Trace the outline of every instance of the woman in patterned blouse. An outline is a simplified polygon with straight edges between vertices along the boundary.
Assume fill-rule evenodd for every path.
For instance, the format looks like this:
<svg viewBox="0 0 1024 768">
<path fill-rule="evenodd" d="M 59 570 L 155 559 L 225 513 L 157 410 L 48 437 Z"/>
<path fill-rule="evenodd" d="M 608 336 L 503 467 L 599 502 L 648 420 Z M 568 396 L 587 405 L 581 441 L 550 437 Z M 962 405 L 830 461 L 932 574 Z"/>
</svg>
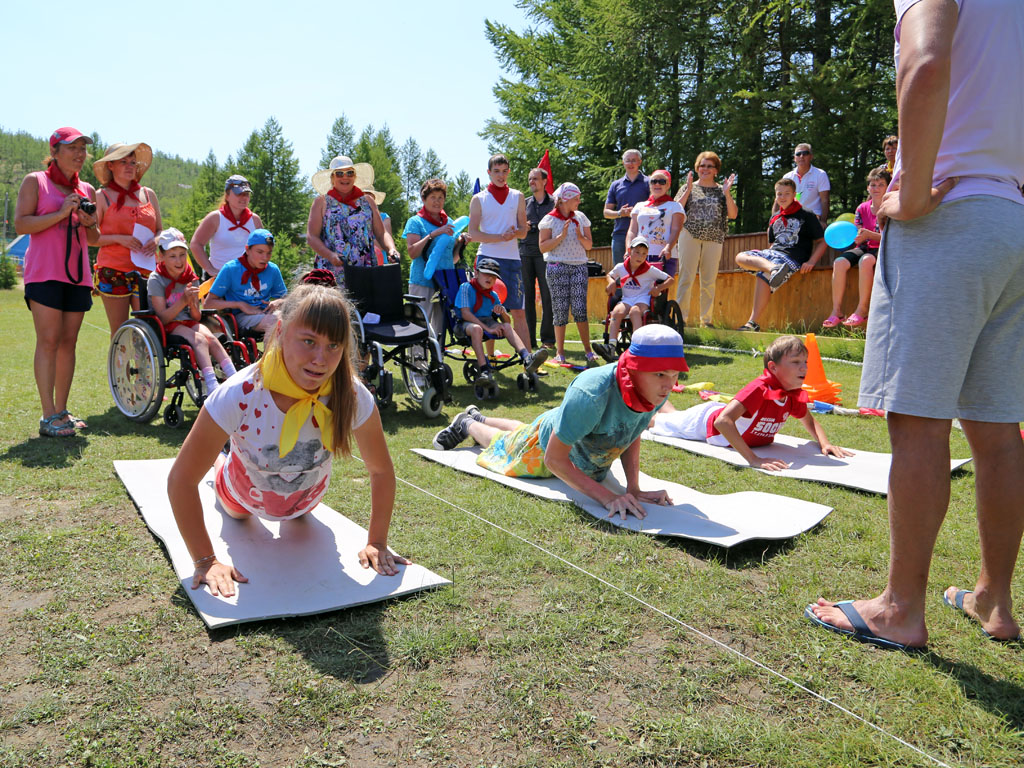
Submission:
<svg viewBox="0 0 1024 768">
<path fill-rule="evenodd" d="M 700 274 L 700 320 L 702 326 L 711 327 L 716 278 L 729 220 L 735 219 L 738 213 L 737 205 L 731 195 L 731 188 L 737 179 L 735 174 L 728 177 L 722 185 L 714 180 L 721 169 L 721 160 L 715 152 L 706 151 L 698 155 L 694 166 L 698 176 L 697 185 L 693 181 L 693 172 L 688 173 L 686 183 L 675 199 L 683 206 L 686 216 L 683 232 L 679 241 L 679 269 L 677 289 L 677 301 L 683 313 L 688 316 L 690 307 L 690 293 L 695 275 Z"/>
</svg>

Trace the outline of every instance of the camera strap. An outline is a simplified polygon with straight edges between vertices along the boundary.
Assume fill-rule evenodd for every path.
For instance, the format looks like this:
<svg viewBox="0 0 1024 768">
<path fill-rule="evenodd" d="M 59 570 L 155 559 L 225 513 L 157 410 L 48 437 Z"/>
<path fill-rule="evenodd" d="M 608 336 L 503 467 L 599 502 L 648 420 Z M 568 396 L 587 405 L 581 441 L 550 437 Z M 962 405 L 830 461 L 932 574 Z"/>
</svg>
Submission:
<svg viewBox="0 0 1024 768">
<path fill-rule="evenodd" d="M 71 272 L 71 266 L 72 240 L 73 234 L 77 237 L 77 230 L 80 225 L 76 222 L 72 224 L 72 215 L 68 219 L 66 231 L 66 248 L 64 262 L 65 274 L 70 282 L 77 285 L 82 283 L 84 275 L 84 269 L 82 265 L 81 254 L 79 255 L 78 264 L 78 276 L 76 279 Z"/>
</svg>

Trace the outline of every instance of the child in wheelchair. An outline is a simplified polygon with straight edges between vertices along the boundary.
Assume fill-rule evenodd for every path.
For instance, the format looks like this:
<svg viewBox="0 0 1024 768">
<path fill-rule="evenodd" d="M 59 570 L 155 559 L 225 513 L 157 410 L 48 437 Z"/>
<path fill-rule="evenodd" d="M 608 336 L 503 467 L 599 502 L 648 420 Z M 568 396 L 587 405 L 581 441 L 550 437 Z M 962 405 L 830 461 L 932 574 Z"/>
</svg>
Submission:
<svg viewBox="0 0 1024 768">
<path fill-rule="evenodd" d="M 215 359 L 226 377 L 233 376 L 235 369 L 229 356 L 215 335 L 202 323 L 199 302 L 198 278 L 188 261 L 188 245 L 182 233 L 173 227 L 160 232 L 156 239 L 158 247 L 156 270 L 148 277 L 147 290 L 150 307 L 163 325 L 166 333 L 182 337 L 194 350 L 206 388 L 207 393 L 212 393 L 218 385 L 213 365 Z"/>
<path fill-rule="evenodd" d="M 607 362 L 614 362 L 618 357 L 615 347 L 621 325 L 628 318 L 634 332 L 643 326 L 652 304 L 652 299 L 668 291 L 676 279 L 648 262 L 649 242 L 639 235 L 630 242 L 626 261 L 616 265 L 608 272 L 606 291 L 610 297 L 620 288 L 623 296 L 610 313 L 607 343 L 594 343 L 594 348 Z"/>
<path fill-rule="evenodd" d="M 485 333 L 498 338 L 504 337 L 521 358 L 526 374 L 535 374 L 550 354 L 543 348 L 531 354 L 515 333 L 507 313 L 501 304 L 494 286 L 500 275 L 500 267 L 494 259 L 484 257 L 478 260 L 474 278 L 460 286 L 454 303 L 461 315 L 460 325 L 456 330 L 456 336 L 469 336 L 477 358 L 479 373 L 476 383 L 482 385 L 493 384 L 493 372 L 484 348 Z"/>
<path fill-rule="evenodd" d="M 216 277 L 204 304 L 205 308 L 231 310 L 240 329 L 268 333 L 276 327 L 280 316 L 279 306 L 287 291 L 281 272 L 277 265 L 270 261 L 274 245 L 274 236 L 267 229 L 256 229 L 248 237 L 245 254 L 239 259 L 232 260 L 223 266 Z"/>
</svg>

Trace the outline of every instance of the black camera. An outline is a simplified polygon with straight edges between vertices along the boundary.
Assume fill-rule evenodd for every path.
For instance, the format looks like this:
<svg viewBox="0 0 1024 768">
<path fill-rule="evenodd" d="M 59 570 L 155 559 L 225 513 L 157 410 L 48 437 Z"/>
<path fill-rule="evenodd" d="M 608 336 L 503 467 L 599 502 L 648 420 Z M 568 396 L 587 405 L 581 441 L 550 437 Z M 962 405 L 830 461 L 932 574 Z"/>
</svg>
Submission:
<svg viewBox="0 0 1024 768">
<path fill-rule="evenodd" d="M 97 207 L 95 203 L 87 199 L 82 199 L 79 203 L 78 208 L 80 211 L 90 216 L 95 214 Z"/>
</svg>

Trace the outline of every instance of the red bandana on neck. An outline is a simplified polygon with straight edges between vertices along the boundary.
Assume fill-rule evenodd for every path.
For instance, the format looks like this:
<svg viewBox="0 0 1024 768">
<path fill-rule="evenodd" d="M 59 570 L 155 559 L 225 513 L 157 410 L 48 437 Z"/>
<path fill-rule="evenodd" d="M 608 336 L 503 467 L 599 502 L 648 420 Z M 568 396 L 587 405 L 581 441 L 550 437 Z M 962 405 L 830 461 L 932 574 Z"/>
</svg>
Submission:
<svg viewBox="0 0 1024 768">
<path fill-rule="evenodd" d="M 646 400 L 639 392 L 632 377 L 632 373 L 627 367 L 631 353 L 626 350 L 620 357 L 615 370 L 616 380 L 620 393 L 627 407 L 634 412 L 649 412 L 655 410 L 655 405 Z"/>
<path fill-rule="evenodd" d="M 791 216 L 802 209 L 800 202 L 794 200 L 794 202 L 790 205 L 776 213 L 770 220 L 769 227 L 771 227 L 777 220 L 781 219 L 784 227 L 787 226 L 787 216 Z"/>
<path fill-rule="evenodd" d="M 487 190 L 495 199 L 499 205 L 503 205 L 505 202 L 509 193 L 509 187 L 507 186 L 498 187 L 492 183 L 487 184 Z"/>
<path fill-rule="evenodd" d="M 658 206 L 673 199 L 671 195 L 666 194 L 656 197 L 652 195 L 647 199 L 647 205 Z"/>
<path fill-rule="evenodd" d="M 326 193 L 340 203 L 347 205 L 353 208 L 358 208 L 360 199 L 364 196 L 364 192 L 354 184 L 347 195 L 343 196 L 333 187 Z"/>
<path fill-rule="evenodd" d="M 137 194 L 141 187 L 137 180 L 133 180 L 127 189 L 123 188 L 115 181 L 111 179 L 106 186 L 110 191 L 117 193 L 117 198 L 114 207 L 115 210 L 122 208 L 125 202 L 127 197 L 131 197 L 137 203 L 141 205 L 141 202 Z"/>
<path fill-rule="evenodd" d="M 247 282 L 251 282 L 252 286 L 255 291 L 259 292 L 260 288 L 259 274 L 267 268 L 265 267 L 260 270 L 256 270 L 249 262 L 248 255 L 246 252 L 239 260 L 245 269 L 241 278 L 241 284 L 244 286 Z"/>
<path fill-rule="evenodd" d="M 252 211 L 247 207 L 243 212 L 240 217 L 236 219 L 228 204 L 221 205 L 220 211 L 225 218 L 233 224 L 228 231 L 232 231 L 236 229 L 240 228 L 251 234 L 251 230 L 244 225 L 252 218 Z"/>
<path fill-rule="evenodd" d="M 55 184 L 69 188 L 77 194 L 83 197 L 88 197 L 80 187 L 80 181 L 78 173 L 73 173 L 70 179 L 60 170 L 56 162 L 51 162 L 45 172 L 51 180 Z"/>
<path fill-rule="evenodd" d="M 476 294 L 475 302 L 472 311 L 474 314 L 481 308 L 484 298 L 491 295 L 495 304 L 500 303 L 496 292 L 492 289 L 484 288 L 479 285 L 475 277 L 469 282 Z"/>
<path fill-rule="evenodd" d="M 165 263 L 161 261 L 157 264 L 155 272 L 163 277 L 171 281 L 165 288 L 165 301 L 169 298 L 174 289 L 175 285 L 179 283 L 186 287 L 198 278 L 187 260 L 184 269 L 177 277 L 173 277 L 166 268 Z"/>
<path fill-rule="evenodd" d="M 436 217 L 428 211 L 425 207 L 421 207 L 418 212 L 417 215 L 431 223 L 436 227 L 444 227 L 447 223 L 449 218 L 446 212 L 442 209 Z"/>
<path fill-rule="evenodd" d="M 555 207 L 551 210 L 550 215 L 558 219 L 566 221 L 575 221 L 576 211 L 571 212 L 568 216 L 562 214 L 560 210 L 556 204 Z"/>
<path fill-rule="evenodd" d="M 765 392 L 765 398 L 772 400 L 781 400 L 784 396 L 793 397 L 797 402 L 804 401 L 808 401 L 807 393 L 803 389 L 799 387 L 793 390 L 785 390 L 777 377 L 766 368 L 761 377 L 767 388 Z"/>
<path fill-rule="evenodd" d="M 622 263 L 627 275 L 620 280 L 620 286 L 625 286 L 630 279 L 635 279 L 649 270 L 651 266 L 649 262 L 645 260 L 636 270 L 635 272 L 630 270 L 630 258 L 626 258 Z"/>
</svg>

